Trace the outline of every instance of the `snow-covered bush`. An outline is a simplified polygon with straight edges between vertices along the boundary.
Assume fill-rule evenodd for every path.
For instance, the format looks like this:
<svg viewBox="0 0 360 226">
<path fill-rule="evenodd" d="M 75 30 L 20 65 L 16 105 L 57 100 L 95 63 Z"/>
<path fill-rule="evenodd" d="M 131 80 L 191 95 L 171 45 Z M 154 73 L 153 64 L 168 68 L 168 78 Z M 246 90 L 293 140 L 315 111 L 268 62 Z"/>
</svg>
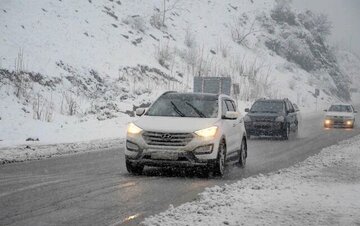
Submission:
<svg viewBox="0 0 360 226">
<path fill-rule="evenodd" d="M 189 48 L 195 48 L 196 46 L 196 39 L 195 35 L 191 30 L 190 28 L 187 28 L 185 32 L 184 44 Z"/>
<path fill-rule="evenodd" d="M 32 102 L 33 112 L 33 117 L 34 119 L 43 121 L 50 122 L 53 120 L 54 110 L 54 104 L 51 99 L 50 101 L 45 98 L 39 93 L 37 93 L 34 97 L 33 104 Z"/>
<path fill-rule="evenodd" d="M 150 25 L 154 27 L 155 28 L 160 30 L 160 29 L 165 26 L 164 25 L 162 19 L 162 14 L 161 16 L 160 12 L 155 11 L 153 15 L 150 18 Z"/>
<path fill-rule="evenodd" d="M 155 52 L 156 58 L 159 64 L 164 67 L 168 69 L 169 69 L 170 63 L 172 60 L 174 56 L 174 52 L 172 51 L 168 41 L 167 45 L 166 43 L 165 45 L 160 43 L 157 47 Z"/>
<path fill-rule="evenodd" d="M 285 38 L 284 46 L 285 44 L 284 52 L 285 56 L 288 61 L 297 63 L 299 65 L 304 69 L 307 71 L 311 71 L 317 68 L 316 61 L 310 49 L 306 39 L 299 38 L 298 36 L 291 34 L 286 40 Z"/>
<path fill-rule="evenodd" d="M 79 109 L 78 109 L 79 107 L 76 95 L 72 92 L 70 91 L 63 92 L 63 93 L 61 105 L 61 113 L 66 115 L 73 116 L 77 114 Z"/>
<path fill-rule="evenodd" d="M 223 58 L 227 58 L 229 56 L 230 48 L 228 44 L 224 44 L 221 40 L 218 45 L 218 48 L 217 48 L 220 53 L 221 51 L 221 54 Z"/>
<path fill-rule="evenodd" d="M 255 22 L 256 24 L 256 19 L 254 19 L 251 23 L 251 24 L 248 23 L 248 19 L 249 19 L 246 13 L 243 14 L 243 15 L 239 17 L 230 25 L 230 29 L 232 40 L 237 44 L 246 46 L 248 45 L 247 40 L 248 37 L 253 34 L 258 32 L 260 31 L 256 29 Z"/>
<path fill-rule="evenodd" d="M 138 15 L 133 15 L 135 16 L 127 16 L 126 18 L 122 19 L 122 22 L 130 26 L 135 30 L 142 32 L 145 32 L 147 28 L 146 26 L 146 22 L 142 17 Z"/>
<path fill-rule="evenodd" d="M 289 0 L 276 0 L 276 4 L 274 8 L 272 9 L 271 13 L 271 17 L 276 21 L 280 23 L 286 23 L 290 25 L 296 25 L 296 16 L 291 7 L 291 1 Z"/>
<path fill-rule="evenodd" d="M 310 11 L 305 11 L 307 12 L 301 13 L 298 15 L 299 21 L 303 24 L 305 28 L 311 32 L 313 36 L 323 38 L 323 39 L 330 35 L 331 33 L 332 25 L 327 16 L 328 15 L 322 14 L 317 14 Z"/>
</svg>

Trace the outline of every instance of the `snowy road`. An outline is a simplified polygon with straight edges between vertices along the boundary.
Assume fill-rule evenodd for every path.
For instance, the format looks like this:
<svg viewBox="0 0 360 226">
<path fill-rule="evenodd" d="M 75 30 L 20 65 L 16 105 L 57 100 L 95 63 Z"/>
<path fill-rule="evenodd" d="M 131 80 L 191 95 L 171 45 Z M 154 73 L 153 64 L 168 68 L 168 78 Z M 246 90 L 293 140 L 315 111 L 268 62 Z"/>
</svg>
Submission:
<svg viewBox="0 0 360 226">
<path fill-rule="evenodd" d="M 160 212 L 168 208 L 169 204 L 177 205 L 197 198 L 197 194 L 206 187 L 235 182 L 240 179 L 261 173 L 266 173 L 295 164 L 318 152 L 323 148 L 356 135 L 360 133 L 360 129 L 346 130 L 339 129 L 333 130 L 323 130 L 321 126 L 321 117 L 316 116 L 304 118 L 303 127 L 298 139 L 293 137 L 288 141 L 263 139 L 252 139 L 249 144 L 249 157 L 246 169 L 242 169 L 232 164 L 228 167 L 228 171 L 223 179 L 215 178 L 205 179 L 194 177 L 189 177 L 183 171 L 176 171 L 147 169 L 144 176 L 132 176 L 127 173 L 124 164 L 123 150 L 113 149 L 96 152 L 73 155 L 37 161 L 9 164 L 0 166 L 0 225 L 125 225 L 137 224 L 147 216 Z"/>
</svg>

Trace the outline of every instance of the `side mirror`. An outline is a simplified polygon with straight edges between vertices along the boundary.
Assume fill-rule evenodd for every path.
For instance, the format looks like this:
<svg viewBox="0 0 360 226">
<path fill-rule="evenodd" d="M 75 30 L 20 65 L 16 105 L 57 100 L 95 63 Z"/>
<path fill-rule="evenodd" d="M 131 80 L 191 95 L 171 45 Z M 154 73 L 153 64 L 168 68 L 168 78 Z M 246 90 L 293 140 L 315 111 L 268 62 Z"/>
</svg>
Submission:
<svg viewBox="0 0 360 226">
<path fill-rule="evenodd" d="M 324 110 L 324 112 L 328 112 L 328 110 Z"/>
<path fill-rule="evenodd" d="M 245 112 L 248 112 L 246 113 L 250 112 L 250 109 L 249 108 L 245 108 Z"/>
<path fill-rule="evenodd" d="M 227 111 L 224 117 L 222 118 L 232 120 L 236 120 L 240 115 L 238 112 L 232 111 Z"/>
<path fill-rule="evenodd" d="M 355 114 L 359 112 L 357 111 L 356 109 L 354 112 Z"/>
<path fill-rule="evenodd" d="M 137 108 L 136 111 L 136 115 L 138 116 L 142 116 L 145 112 L 146 111 L 145 108 Z"/>
</svg>

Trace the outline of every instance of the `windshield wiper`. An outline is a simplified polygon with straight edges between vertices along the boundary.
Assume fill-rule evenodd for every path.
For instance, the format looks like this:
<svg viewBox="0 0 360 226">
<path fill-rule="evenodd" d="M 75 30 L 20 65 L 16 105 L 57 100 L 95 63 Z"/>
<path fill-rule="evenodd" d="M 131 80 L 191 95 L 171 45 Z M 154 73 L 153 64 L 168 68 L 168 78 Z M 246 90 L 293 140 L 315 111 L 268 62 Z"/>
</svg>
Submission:
<svg viewBox="0 0 360 226">
<path fill-rule="evenodd" d="M 182 117 L 185 117 L 186 115 L 178 109 L 178 107 L 173 103 L 175 102 L 171 101 L 170 102 L 173 107 L 173 108 L 178 115 Z"/>
<path fill-rule="evenodd" d="M 188 102 L 184 102 L 189 106 L 202 118 L 206 118 L 207 117 L 203 114 L 205 113 L 203 113 L 198 109 L 194 106 Z"/>
</svg>

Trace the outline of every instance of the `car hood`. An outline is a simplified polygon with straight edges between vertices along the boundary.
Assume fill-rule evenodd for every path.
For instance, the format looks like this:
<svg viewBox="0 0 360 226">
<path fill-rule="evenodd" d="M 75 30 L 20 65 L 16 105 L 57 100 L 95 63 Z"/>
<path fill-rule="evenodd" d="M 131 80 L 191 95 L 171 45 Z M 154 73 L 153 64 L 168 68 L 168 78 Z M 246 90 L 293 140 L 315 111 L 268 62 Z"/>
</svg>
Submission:
<svg viewBox="0 0 360 226">
<path fill-rule="evenodd" d="M 326 115 L 328 117 L 338 116 L 345 117 L 354 117 L 354 114 L 351 112 L 327 112 Z"/>
<path fill-rule="evenodd" d="M 141 128 L 146 131 L 161 132 L 172 132 L 187 133 L 192 132 L 210 127 L 217 123 L 220 120 L 217 118 L 197 118 L 175 117 L 168 117 L 146 116 L 142 116 L 137 120 L 133 123 Z"/>
</svg>

